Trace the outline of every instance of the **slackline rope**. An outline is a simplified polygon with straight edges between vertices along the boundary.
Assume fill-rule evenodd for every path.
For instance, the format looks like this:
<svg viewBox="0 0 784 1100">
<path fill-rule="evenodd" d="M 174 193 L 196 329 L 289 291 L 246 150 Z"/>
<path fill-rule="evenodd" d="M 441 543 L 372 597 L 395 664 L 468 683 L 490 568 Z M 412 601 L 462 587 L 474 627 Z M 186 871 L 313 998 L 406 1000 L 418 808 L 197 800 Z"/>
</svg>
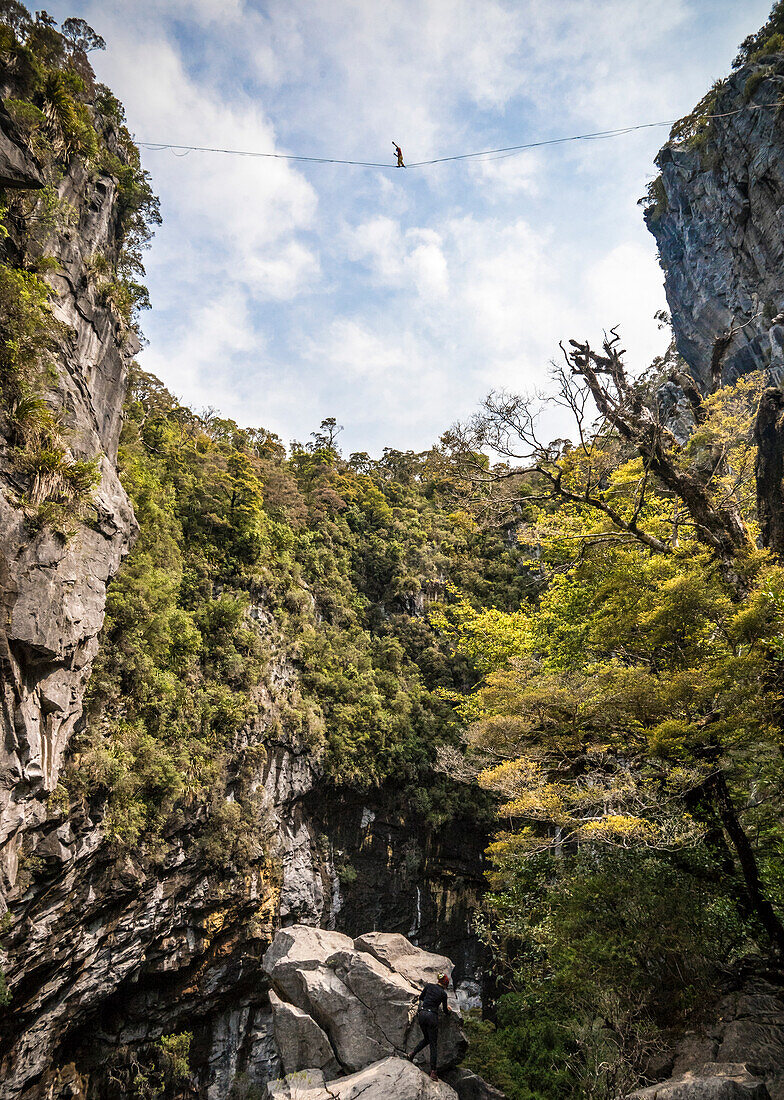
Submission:
<svg viewBox="0 0 784 1100">
<path fill-rule="evenodd" d="M 674 125 L 679 119 L 671 119 L 620 128 L 542 140 L 516 145 L 413 162 L 406 165 L 406 169 L 422 168 L 438 164 L 473 159 L 501 154 L 509 155 L 531 149 L 580 141 L 611 138 L 650 128 Z M 399 169 L 396 164 L 290 154 L 207 147 L 139 141 L 138 146 L 153 151 L 170 149 L 175 155 L 184 156 L 192 152 L 206 152 L 254 158 L 277 159 L 299 162 Z M 768 109 L 781 105 L 777 103 L 764 104 L 753 104 L 727 112 L 700 116 L 700 121 L 727 118 L 747 111 Z"/>
</svg>

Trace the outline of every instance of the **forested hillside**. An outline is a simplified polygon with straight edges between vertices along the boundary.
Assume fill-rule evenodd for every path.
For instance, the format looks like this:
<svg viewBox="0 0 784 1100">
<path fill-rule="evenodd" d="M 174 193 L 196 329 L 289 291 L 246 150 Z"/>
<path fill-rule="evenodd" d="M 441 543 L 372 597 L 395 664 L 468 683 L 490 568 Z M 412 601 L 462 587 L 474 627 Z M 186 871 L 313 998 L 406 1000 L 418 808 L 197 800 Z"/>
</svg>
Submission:
<svg viewBox="0 0 784 1100">
<path fill-rule="evenodd" d="M 434 772 L 438 745 L 459 745 L 460 729 L 448 696 L 475 683 L 473 665 L 434 628 L 428 612 L 455 585 L 479 606 L 489 597 L 508 611 L 537 586 L 538 569 L 508 526 L 485 531 L 463 505 L 456 473 L 439 450 L 418 454 L 388 450 L 379 461 L 362 454 L 341 457 L 337 423 L 327 420 L 307 443 L 286 448 L 264 429 L 244 429 L 213 414 L 199 416 L 179 404 L 157 380 L 136 369 L 132 375 L 119 456 L 121 474 L 141 529 L 136 544 L 109 593 L 102 645 L 89 688 L 87 736 L 78 743 L 78 765 L 63 780 L 70 791 L 106 799 L 108 829 L 119 843 L 154 846 L 169 815 L 182 800 L 210 803 L 213 786 L 223 792 L 226 767 L 238 768 L 237 737 L 258 714 L 262 694 L 274 699 L 267 733 L 309 750 L 330 786 L 369 790 L 393 778 L 411 811 L 436 826 L 449 818 L 456 790 Z M 231 807 L 237 830 L 220 821 L 221 853 L 229 858 L 226 836 L 240 845 L 254 818 L 240 797 Z M 274 675 L 282 654 L 296 672 L 296 686 L 285 700 L 275 698 Z M 257 624 L 272 627 L 263 641 Z"/>
</svg>

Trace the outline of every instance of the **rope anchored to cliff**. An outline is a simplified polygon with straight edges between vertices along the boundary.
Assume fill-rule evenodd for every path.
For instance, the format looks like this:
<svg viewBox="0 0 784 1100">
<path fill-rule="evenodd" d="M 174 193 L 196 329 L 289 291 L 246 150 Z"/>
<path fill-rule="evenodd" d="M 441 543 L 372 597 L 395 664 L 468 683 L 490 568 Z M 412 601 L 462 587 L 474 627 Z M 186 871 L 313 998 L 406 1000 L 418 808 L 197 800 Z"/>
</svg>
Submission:
<svg viewBox="0 0 784 1100">
<path fill-rule="evenodd" d="M 673 126 L 680 119 L 669 119 L 606 130 L 546 139 L 510 146 L 434 158 L 417 162 L 402 163 L 402 154 L 396 152 L 396 163 L 333 158 L 304 155 L 173 144 L 169 143 L 138 142 L 138 146 L 152 151 L 167 150 L 182 156 L 192 152 L 214 153 L 252 158 L 273 159 L 319 164 L 329 164 L 387 169 L 404 167 L 408 169 L 423 168 L 445 163 L 499 156 L 511 156 L 527 150 L 583 141 L 613 138 L 648 129 L 665 126 Z M 732 111 L 701 115 L 697 121 L 708 121 L 727 118 L 749 111 L 762 110 L 780 107 L 779 103 L 750 104 Z"/>
</svg>

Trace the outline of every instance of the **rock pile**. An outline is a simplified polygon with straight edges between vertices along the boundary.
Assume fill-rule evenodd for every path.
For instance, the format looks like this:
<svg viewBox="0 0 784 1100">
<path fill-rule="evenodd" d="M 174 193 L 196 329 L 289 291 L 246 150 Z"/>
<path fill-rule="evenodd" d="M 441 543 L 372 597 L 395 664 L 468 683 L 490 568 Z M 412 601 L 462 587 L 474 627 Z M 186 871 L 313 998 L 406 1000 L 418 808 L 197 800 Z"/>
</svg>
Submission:
<svg viewBox="0 0 784 1100">
<path fill-rule="evenodd" d="M 784 1100 L 784 1000 L 782 996 L 781 973 L 767 971 L 763 965 L 748 962 L 747 971 L 739 988 L 726 993 L 712 1008 L 705 1023 L 698 1029 L 682 1036 L 672 1053 L 674 1058 L 669 1079 L 633 1093 L 629 1100 Z"/>
<path fill-rule="evenodd" d="M 371 933 L 353 940 L 346 935 L 298 924 L 278 932 L 262 963 L 270 980 L 275 1042 L 283 1076 L 267 1086 L 268 1100 L 349 1100 L 361 1094 L 364 1100 L 450 1100 L 462 1096 L 476 1100 L 501 1096 L 473 1074 L 455 1069 L 467 1047 L 456 1000 L 449 994 L 451 1015 L 441 1022 L 439 1037 L 439 1072 L 445 1072 L 454 1085 L 432 1081 L 417 1067 L 426 1065 L 426 1051 L 413 1064 L 404 1057 L 421 1037 L 415 1016 L 421 986 L 452 970 L 450 959 L 420 950 L 399 934 Z"/>
</svg>

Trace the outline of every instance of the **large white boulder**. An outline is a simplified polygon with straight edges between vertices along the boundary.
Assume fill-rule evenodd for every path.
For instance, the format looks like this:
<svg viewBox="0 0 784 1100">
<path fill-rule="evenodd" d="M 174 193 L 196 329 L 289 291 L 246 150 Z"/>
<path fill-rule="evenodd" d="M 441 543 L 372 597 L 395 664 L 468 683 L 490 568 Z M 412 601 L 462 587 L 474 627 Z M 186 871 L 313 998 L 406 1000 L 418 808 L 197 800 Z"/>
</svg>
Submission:
<svg viewBox="0 0 784 1100">
<path fill-rule="evenodd" d="M 354 944 L 351 938 L 340 933 L 300 924 L 279 931 L 265 954 L 263 961 L 264 969 L 270 976 L 278 964 L 295 965 L 305 969 L 311 968 L 325 962 L 336 951 L 353 949 Z"/>
<path fill-rule="evenodd" d="M 355 948 L 372 955 L 381 962 L 419 988 L 425 983 L 436 982 L 440 975 L 445 974 L 451 977 L 453 966 L 452 961 L 445 956 L 425 951 L 415 946 L 401 934 L 374 932 L 363 935 L 354 941 Z"/>
<path fill-rule="evenodd" d="M 400 1058 L 390 1057 L 346 1078 L 331 1082 L 326 1087 L 337 1100 L 357 1100 L 361 1096 L 363 1100 L 457 1100 L 457 1093 L 443 1081 L 433 1081 L 408 1061 Z"/>
<path fill-rule="evenodd" d="M 365 1007 L 371 1019 L 371 1029 L 381 1043 L 387 1045 L 388 1051 L 405 1051 L 407 1038 L 415 1012 L 419 992 L 416 987 L 369 954 L 354 950 L 337 952 L 328 960 L 328 966 L 359 1003 Z"/>
</svg>

